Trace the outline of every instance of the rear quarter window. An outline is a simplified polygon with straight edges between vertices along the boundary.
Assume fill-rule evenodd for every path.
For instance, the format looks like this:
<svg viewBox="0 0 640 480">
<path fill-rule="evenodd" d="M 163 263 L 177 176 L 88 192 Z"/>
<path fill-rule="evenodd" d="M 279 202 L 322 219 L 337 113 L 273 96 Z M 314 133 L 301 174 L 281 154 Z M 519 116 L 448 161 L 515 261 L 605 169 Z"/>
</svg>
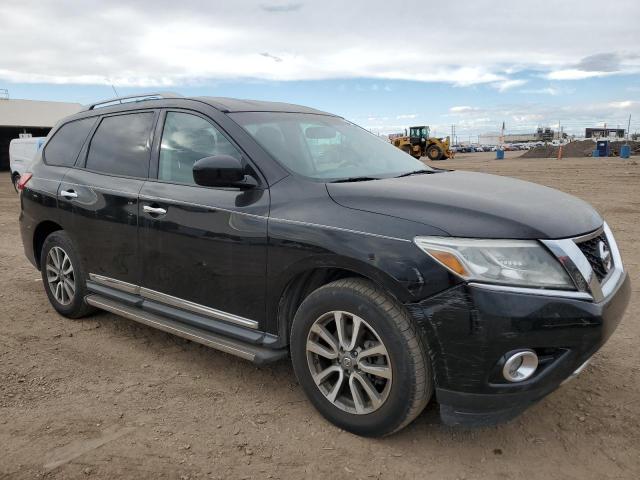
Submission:
<svg viewBox="0 0 640 480">
<path fill-rule="evenodd" d="M 54 166 L 63 166 L 70 167 L 74 165 L 87 136 L 95 123 L 96 118 L 87 118 L 67 123 L 60 127 L 54 134 L 45 147 L 44 152 L 44 160 L 46 164 Z"/>
<path fill-rule="evenodd" d="M 140 112 L 135 113 L 104 117 L 93 135 L 88 152 L 85 168 L 91 170 L 108 174 L 136 177 L 147 177 L 150 157 L 150 135 L 154 122 L 155 112 Z"/>
</svg>

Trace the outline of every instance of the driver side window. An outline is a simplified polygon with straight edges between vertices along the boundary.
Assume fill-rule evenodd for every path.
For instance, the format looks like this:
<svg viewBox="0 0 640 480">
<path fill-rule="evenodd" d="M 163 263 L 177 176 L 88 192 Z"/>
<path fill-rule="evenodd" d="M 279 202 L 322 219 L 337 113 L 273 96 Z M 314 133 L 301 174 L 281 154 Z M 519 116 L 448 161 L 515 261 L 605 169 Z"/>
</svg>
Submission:
<svg viewBox="0 0 640 480">
<path fill-rule="evenodd" d="M 196 115 L 179 112 L 167 112 L 161 142 L 159 159 L 158 180 L 195 185 L 192 172 L 194 163 L 202 158 L 215 155 L 229 155 L 241 160 L 241 154 L 218 129 L 206 120 Z"/>
</svg>

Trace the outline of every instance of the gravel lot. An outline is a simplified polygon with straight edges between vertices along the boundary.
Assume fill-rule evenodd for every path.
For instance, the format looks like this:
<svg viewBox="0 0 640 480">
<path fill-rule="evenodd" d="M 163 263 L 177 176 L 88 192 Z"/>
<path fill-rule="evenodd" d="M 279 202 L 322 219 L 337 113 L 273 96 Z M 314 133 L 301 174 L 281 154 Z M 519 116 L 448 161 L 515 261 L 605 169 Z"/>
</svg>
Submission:
<svg viewBox="0 0 640 480">
<path fill-rule="evenodd" d="M 431 406 L 408 428 L 389 438 L 378 440 L 362 439 L 334 428 L 319 416 L 305 398 L 287 361 L 263 368 L 106 313 L 78 321 L 63 319 L 49 306 L 37 271 L 24 259 L 17 223 L 19 203 L 3 171 L 0 187 L 0 236 L 2 248 L 0 267 L 0 478 L 329 478 L 542 479 L 640 478 L 640 386 L 639 309 L 640 167 L 637 160 L 603 159 L 518 159 L 519 152 L 508 152 L 508 160 L 493 161 L 494 153 L 464 155 L 435 165 L 509 175 L 554 187 L 586 199 L 603 214 L 614 231 L 633 282 L 634 297 L 620 328 L 577 380 L 567 384 L 509 424 L 481 430 L 454 430 L 439 424 L 436 404 Z"/>
</svg>

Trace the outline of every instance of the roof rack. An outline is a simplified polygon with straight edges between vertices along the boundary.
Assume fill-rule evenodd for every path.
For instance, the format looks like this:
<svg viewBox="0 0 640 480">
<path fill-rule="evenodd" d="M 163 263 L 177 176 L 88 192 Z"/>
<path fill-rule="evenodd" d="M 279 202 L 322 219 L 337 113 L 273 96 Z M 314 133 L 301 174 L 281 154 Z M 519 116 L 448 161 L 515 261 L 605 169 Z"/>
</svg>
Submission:
<svg viewBox="0 0 640 480">
<path fill-rule="evenodd" d="M 183 97 L 179 94 L 170 92 L 165 92 L 163 93 L 157 93 L 141 94 L 118 97 L 94 103 L 87 106 L 84 110 L 92 110 L 98 108 L 103 108 L 120 104 L 138 102 L 150 100 L 177 98 Z"/>
</svg>

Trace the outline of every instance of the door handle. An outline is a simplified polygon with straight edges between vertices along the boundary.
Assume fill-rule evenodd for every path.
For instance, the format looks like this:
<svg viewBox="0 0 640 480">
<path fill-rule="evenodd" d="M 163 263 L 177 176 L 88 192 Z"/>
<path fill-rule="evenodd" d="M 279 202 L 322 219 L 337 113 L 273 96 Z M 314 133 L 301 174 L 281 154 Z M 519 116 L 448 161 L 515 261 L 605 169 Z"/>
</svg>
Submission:
<svg viewBox="0 0 640 480">
<path fill-rule="evenodd" d="M 146 205 L 144 206 L 143 207 L 143 211 L 152 215 L 165 215 L 167 212 L 167 210 L 163 208 L 158 207 L 154 207 Z"/>
<path fill-rule="evenodd" d="M 69 199 L 76 198 L 79 196 L 78 195 L 75 191 L 71 190 L 62 190 L 60 193 L 61 196 Z"/>
</svg>

